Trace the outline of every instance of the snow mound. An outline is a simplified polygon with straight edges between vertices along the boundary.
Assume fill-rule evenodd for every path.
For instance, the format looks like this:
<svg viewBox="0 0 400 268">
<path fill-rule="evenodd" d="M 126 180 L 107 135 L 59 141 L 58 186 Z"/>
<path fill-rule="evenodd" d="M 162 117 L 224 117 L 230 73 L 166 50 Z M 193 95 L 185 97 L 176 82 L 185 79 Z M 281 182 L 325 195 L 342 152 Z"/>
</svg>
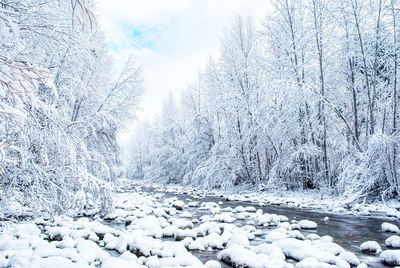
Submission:
<svg viewBox="0 0 400 268">
<path fill-rule="evenodd" d="M 303 229 L 316 229 L 317 227 L 317 223 L 314 222 L 309 220 L 300 220 L 298 223 L 302 230 Z"/>
<path fill-rule="evenodd" d="M 387 246 L 391 248 L 400 248 L 400 237 L 396 235 L 394 235 L 389 237 L 385 240 L 386 247 Z"/>
<path fill-rule="evenodd" d="M 400 232 L 399 228 L 395 225 L 390 223 L 385 222 L 381 224 L 381 227 L 384 232 L 400 233 Z"/>
<path fill-rule="evenodd" d="M 375 241 L 367 241 L 363 243 L 360 246 L 361 251 L 370 253 L 379 254 L 382 252 L 381 246 Z"/>
<path fill-rule="evenodd" d="M 221 264 L 217 261 L 213 260 L 208 260 L 210 261 L 207 261 L 204 265 L 205 268 L 221 268 Z"/>
<path fill-rule="evenodd" d="M 380 255 L 380 261 L 384 263 L 391 266 L 396 266 L 400 265 L 400 250 L 384 250 Z"/>
<path fill-rule="evenodd" d="M 360 263 L 360 261 L 356 255 L 350 252 L 346 251 L 345 252 L 341 252 L 339 255 L 339 257 L 346 261 L 351 265 L 354 266 L 358 266 Z"/>
<path fill-rule="evenodd" d="M 262 254 L 258 254 L 250 250 L 238 245 L 235 245 L 223 250 L 218 254 L 218 258 L 224 262 L 234 267 L 262 268 L 267 267 L 277 267 L 275 268 L 293 267 L 292 265 L 280 259 L 269 258 L 269 256 Z"/>
<path fill-rule="evenodd" d="M 317 259 L 312 257 L 308 257 L 297 263 L 295 267 L 298 268 L 337 268 L 337 266 L 322 262 L 318 261 Z"/>
</svg>

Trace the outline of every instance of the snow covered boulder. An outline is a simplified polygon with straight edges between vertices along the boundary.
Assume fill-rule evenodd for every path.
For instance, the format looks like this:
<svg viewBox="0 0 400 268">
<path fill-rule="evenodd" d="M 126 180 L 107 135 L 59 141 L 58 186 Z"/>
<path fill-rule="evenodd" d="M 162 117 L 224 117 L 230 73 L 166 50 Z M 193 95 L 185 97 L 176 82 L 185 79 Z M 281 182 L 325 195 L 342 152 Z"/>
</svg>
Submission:
<svg viewBox="0 0 400 268">
<path fill-rule="evenodd" d="M 276 228 L 278 229 L 274 229 L 267 234 L 266 237 L 266 241 L 271 242 L 287 238 L 288 237 L 287 230 L 283 228 Z"/>
<path fill-rule="evenodd" d="M 221 237 L 221 236 L 216 233 L 210 233 L 210 234 L 202 238 L 201 239 L 201 240 L 206 248 L 210 247 L 211 248 L 223 248 L 224 241 Z"/>
<path fill-rule="evenodd" d="M 274 245 L 270 244 L 260 244 L 262 245 L 254 246 L 250 247 L 250 250 L 255 253 L 258 254 L 262 254 L 268 256 L 270 259 L 283 261 L 286 259 L 285 256 L 280 248 Z"/>
<path fill-rule="evenodd" d="M 223 250 L 219 253 L 218 258 L 224 262 L 232 266 L 237 268 L 241 267 L 254 268 L 261 268 L 268 267 L 285 268 L 294 267 L 290 264 L 281 259 L 276 259 L 264 254 L 258 254 L 248 249 L 238 245 L 234 245 Z"/>
<path fill-rule="evenodd" d="M 256 212 L 256 208 L 253 206 L 247 206 L 246 208 L 245 206 L 245 211 L 248 212 Z"/>
<path fill-rule="evenodd" d="M 392 266 L 396 266 L 400 265 L 400 250 L 384 250 L 380 255 L 380 259 L 382 263 Z"/>
<path fill-rule="evenodd" d="M 90 240 L 85 240 L 81 239 L 83 240 L 78 241 L 76 248 L 81 257 L 90 264 L 95 262 L 96 261 L 102 261 L 110 257 L 109 253 L 108 253 L 100 248 L 96 243 Z"/>
<path fill-rule="evenodd" d="M 375 241 L 367 241 L 363 243 L 360 246 L 361 251 L 363 252 L 376 254 L 380 254 L 382 251 L 381 246 Z"/>
<path fill-rule="evenodd" d="M 128 247 L 132 253 L 133 253 L 137 256 L 150 256 L 152 251 L 156 250 L 160 250 L 162 247 L 162 241 L 158 239 L 154 239 L 153 237 L 142 236 L 134 234 L 133 234 L 129 242 L 128 243 Z"/>
<path fill-rule="evenodd" d="M 337 266 L 336 265 L 332 265 L 324 262 L 321 262 L 317 259 L 313 257 L 308 257 L 297 263 L 295 267 L 298 268 L 337 268 Z"/>
<path fill-rule="evenodd" d="M 234 267 L 240 267 L 259 268 L 263 267 L 262 264 L 258 258 L 257 254 L 241 246 L 237 245 L 233 245 L 233 246 L 221 251 L 218 255 L 218 258 L 224 262 Z"/>
<path fill-rule="evenodd" d="M 303 229 L 316 229 L 317 227 L 317 223 L 314 222 L 309 220 L 302 220 L 298 222 L 298 223 L 302 230 Z"/>
<path fill-rule="evenodd" d="M 199 207 L 199 202 L 197 201 L 193 201 L 188 203 L 188 207 Z"/>
<path fill-rule="evenodd" d="M 268 226 L 276 226 L 281 222 L 283 222 L 288 221 L 287 217 L 281 215 L 271 214 L 263 214 L 258 217 L 258 220 L 257 224 L 259 225 Z"/>
<path fill-rule="evenodd" d="M 204 265 L 205 268 L 221 268 L 221 264 L 217 261 L 213 260 L 208 260 L 210 261 L 207 261 Z"/>
<path fill-rule="evenodd" d="M 69 259 L 61 256 L 49 256 L 51 257 L 43 258 L 37 258 L 33 257 L 32 259 L 32 263 L 30 263 L 29 267 L 48 267 L 67 268 L 72 267 L 83 268 L 87 268 L 92 267 L 82 262 L 73 262 Z M 18 263 L 16 264 L 12 264 L 9 266 L 14 267 L 25 267 L 23 266 L 25 265 L 19 266 L 22 263 Z"/>
<path fill-rule="evenodd" d="M 326 241 L 319 239 L 321 240 L 316 240 L 311 242 L 311 244 L 315 246 L 318 249 L 324 252 L 328 252 L 334 255 L 338 255 L 343 252 L 345 251 L 341 246 L 333 242 Z"/>
<path fill-rule="evenodd" d="M 138 268 L 140 267 L 138 263 L 136 261 L 132 260 L 126 260 L 119 258 L 115 257 L 111 257 L 102 262 L 101 268 L 117 268 L 115 267 L 122 268 Z"/>
<path fill-rule="evenodd" d="M 240 205 L 238 206 L 233 210 L 238 213 L 245 212 L 246 211 L 244 207 Z"/>
<path fill-rule="evenodd" d="M 390 223 L 385 222 L 381 224 L 381 227 L 384 232 L 400 233 L 400 232 L 399 228 L 395 225 Z"/>
<path fill-rule="evenodd" d="M 32 223 L 25 223 L 21 224 L 16 224 L 13 228 L 13 235 L 22 238 L 34 236 L 39 236 L 41 232 L 37 225 Z"/>
<path fill-rule="evenodd" d="M 200 210 L 207 210 L 216 209 L 214 208 L 220 209 L 220 207 L 217 203 L 213 202 L 203 202 L 202 204 L 201 202 Z"/>
<path fill-rule="evenodd" d="M 176 241 L 180 241 L 188 237 L 192 238 L 196 238 L 197 236 L 197 232 L 191 229 L 179 229 L 175 232 L 174 237 L 174 238 Z"/>
<path fill-rule="evenodd" d="M 64 227 L 57 226 L 55 227 L 47 227 L 46 230 L 46 234 L 48 235 L 49 239 L 55 241 L 59 241 L 63 240 L 63 238 L 67 236 L 71 233 L 71 229 Z"/>
<path fill-rule="evenodd" d="M 360 261 L 356 255 L 350 252 L 346 251 L 339 253 L 339 258 L 340 258 L 346 261 L 351 265 L 354 266 L 358 266 L 360 263 Z"/>
<path fill-rule="evenodd" d="M 182 219 L 177 219 L 173 221 L 172 225 L 180 229 L 189 228 L 193 228 L 193 223 L 191 221 Z"/>
<path fill-rule="evenodd" d="M 187 211 L 183 212 L 182 212 L 179 216 L 183 218 L 192 218 L 192 213 L 191 213 Z"/>
<path fill-rule="evenodd" d="M 214 220 L 220 222 L 231 223 L 235 221 L 235 219 L 232 214 L 233 213 L 226 212 L 224 213 L 218 214 L 214 216 Z"/>
<path fill-rule="evenodd" d="M 195 240 L 191 242 L 188 246 L 188 250 L 205 250 L 205 248 L 202 243 L 198 240 Z"/>
<path fill-rule="evenodd" d="M 391 236 L 385 240 L 386 247 L 387 246 L 391 248 L 400 248 L 400 237 L 396 235 L 392 235 L 394 236 Z"/>
<path fill-rule="evenodd" d="M 180 200 L 177 200 L 173 202 L 173 207 L 178 210 L 183 210 L 183 209 L 185 205 L 185 204 L 184 202 Z"/>
<path fill-rule="evenodd" d="M 303 241 L 291 238 L 285 238 L 287 239 L 283 239 L 273 242 L 272 246 L 273 245 L 279 247 L 282 251 L 283 253 L 286 257 L 294 259 L 300 261 L 308 257 L 313 257 L 317 253 L 319 252 L 315 252 L 316 248 L 306 241 Z"/>
<path fill-rule="evenodd" d="M 316 234 L 308 234 L 306 237 L 306 239 L 311 240 L 311 241 L 320 239 L 320 236 Z"/>
<path fill-rule="evenodd" d="M 228 241 L 227 246 L 228 247 L 229 247 L 235 244 L 238 245 L 244 246 L 245 247 L 249 246 L 249 240 L 247 236 L 244 234 L 239 232 L 234 234 L 233 234 L 230 240 Z"/>
<path fill-rule="evenodd" d="M 163 235 L 163 231 L 160 225 L 158 218 L 154 216 L 145 216 L 145 217 L 138 219 L 136 222 L 129 226 L 130 227 L 134 229 L 143 230 L 146 235 L 151 236 L 157 238 L 161 238 Z"/>
</svg>

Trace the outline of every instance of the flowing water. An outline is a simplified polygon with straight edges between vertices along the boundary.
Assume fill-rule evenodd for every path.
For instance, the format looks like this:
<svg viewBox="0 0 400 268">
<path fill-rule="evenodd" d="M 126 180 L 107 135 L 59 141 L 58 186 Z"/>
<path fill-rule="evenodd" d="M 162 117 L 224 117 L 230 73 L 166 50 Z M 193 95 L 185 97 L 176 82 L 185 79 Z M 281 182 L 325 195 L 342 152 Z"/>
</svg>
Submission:
<svg viewBox="0 0 400 268">
<path fill-rule="evenodd" d="M 385 249 L 385 239 L 394 234 L 386 233 L 381 230 L 381 225 L 384 221 L 399 225 L 398 219 L 387 217 L 385 215 L 376 213 L 370 216 L 365 216 L 346 214 L 341 214 L 325 212 L 320 210 L 267 205 L 261 206 L 255 203 L 239 201 L 229 201 L 225 198 L 213 195 L 207 195 L 200 197 L 179 193 L 169 192 L 163 192 L 163 190 L 158 190 L 152 187 L 147 186 L 145 187 L 134 187 L 126 191 L 141 191 L 152 195 L 156 193 L 163 193 L 163 198 L 176 197 L 186 203 L 190 201 L 211 202 L 220 203 L 220 208 L 243 206 L 252 206 L 258 209 L 262 209 L 264 213 L 272 213 L 286 216 L 291 220 L 298 220 L 307 219 L 315 222 L 319 225 L 316 230 L 301 230 L 303 234 L 315 233 L 321 236 L 328 235 L 334 238 L 334 242 L 340 245 L 344 248 L 356 254 L 362 262 L 366 262 L 371 267 L 387 267 L 379 262 L 378 256 L 365 254 L 360 251 L 360 244 L 367 241 L 372 240 L 376 241 L 381 245 L 383 250 Z M 203 263 L 209 260 L 217 260 L 218 250 L 204 251 L 192 251 L 192 254 L 199 258 Z M 183 211 L 189 211 L 192 215 L 192 219 L 200 219 L 201 216 L 210 214 L 209 211 L 201 210 L 196 207 L 185 207 Z M 265 243 L 265 237 L 261 236 L 249 242 L 253 245 Z M 232 222 L 239 226 L 245 225 L 247 222 L 240 220 Z M 267 232 L 268 227 L 257 226 L 258 229 L 262 229 Z M 223 267 L 231 267 L 231 266 L 221 263 Z M 324 217 L 329 217 L 329 220 L 324 221 Z"/>
<path fill-rule="evenodd" d="M 365 216 L 346 214 L 340 214 L 325 212 L 319 210 L 278 206 L 268 205 L 261 206 L 255 203 L 238 201 L 227 201 L 225 198 L 211 195 L 207 195 L 203 198 L 197 198 L 184 194 L 165 193 L 167 198 L 175 196 L 179 199 L 186 201 L 188 199 L 201 202 L 218 202 L 222 201 L 221 208 L 243 206 L 253 206 L 257 209 L 262 209 L 264 213 L 272 213 L 286 216 L 291 220 L 299 220 L 306 219 L 317 222 L 318 226 L 316 230 L 302 230 L 302 234 L 315 233 L 321 236 L 328 235 L 334 238 L 334 242 L 340 245 L 344 248 L 354 253 L 359 257 L 361 261 L 365 262 L 371 267 L 387 267 L 379 262 L 378 256 L 365 254 L 360 251 L 360 244 L 366 241 L 373 240 L 378 242 L 384 251 L 385 239 L 394 234 L 386 233 L 381 230 L 381 223 L 388 222 L 399 225 L 399 220 L 377 213 L 370 216 Z M 203 261 L 217 258 L 218 251 L 205 251 L 192 253 Z M 194 218 L 198 218 L 209 213 L 198 209 L 199 208 L 184 208 L 192 214 Z M 251 243 L 252 245 L 264 243 L 264 237 L 258 237 Z M 237 220 L 233 223 L 243 226 L 246 222 Z M 329 220 L 324 221 L 324 217 L 329 217 Z M 146 188 L 148 192 L 154 189 Z"/>
</svg>

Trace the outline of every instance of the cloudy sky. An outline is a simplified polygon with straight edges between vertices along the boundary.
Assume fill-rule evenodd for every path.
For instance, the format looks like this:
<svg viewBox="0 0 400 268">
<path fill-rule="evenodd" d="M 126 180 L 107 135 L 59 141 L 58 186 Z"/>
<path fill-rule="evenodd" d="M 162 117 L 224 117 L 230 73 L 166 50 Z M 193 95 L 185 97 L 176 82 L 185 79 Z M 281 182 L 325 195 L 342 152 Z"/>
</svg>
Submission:
<svg viewBox="0 0 400 268">
<path fill-rule="evenodd" d="M 235 16 L 239 14 L 245 16 L 249 15 L 260 19 L 264 17 L 268 9 L 267 0 L 98 0 L 97 10 L 101 26 L 105 31 L 109 43 L 116 60 L 121 61 L 130 54 L 134 55 L 143 67 L 146 92 L 144 96 L 140 115 L 140 119 L 150 118 L 159 113 L 163 100 L 167 98 L 170 92 L 177 96 L 189 83 L 195 81 L 199 71 L 204 67 L 209 56 L 218 56 L 220 38 L 225 29 L 230 26 Z"/>
</svg>

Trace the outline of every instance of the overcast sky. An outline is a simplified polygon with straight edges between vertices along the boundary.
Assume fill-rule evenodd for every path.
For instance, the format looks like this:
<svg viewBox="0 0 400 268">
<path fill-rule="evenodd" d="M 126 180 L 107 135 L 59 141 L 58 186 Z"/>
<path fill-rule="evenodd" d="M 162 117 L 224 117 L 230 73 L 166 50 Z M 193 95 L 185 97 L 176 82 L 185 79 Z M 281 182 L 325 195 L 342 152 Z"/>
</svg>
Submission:
<svg viewBox="0 0 400 268">
<path fill-rule="evenodd" d="M 246 16 L 250 15 L 256 18 L 263 19 L 267 11 L 267 0 L 98 0 L 97 9 L 101 26 L 105 31 L 109 43 L 116 60 L 121 61 L 130 54 L 134 55 L 143 67 L 145 92 L 140 119 L 150 118 L 159 113 L 163 100 L 167 98 L 170 92 L 176 95 L 197 78 L 198 73 L 205 65 L 209 56 L 218 56 L 220 38 L 224 30 L 230 26 L 235 16 L 239 14 Z"/>
</svg>

